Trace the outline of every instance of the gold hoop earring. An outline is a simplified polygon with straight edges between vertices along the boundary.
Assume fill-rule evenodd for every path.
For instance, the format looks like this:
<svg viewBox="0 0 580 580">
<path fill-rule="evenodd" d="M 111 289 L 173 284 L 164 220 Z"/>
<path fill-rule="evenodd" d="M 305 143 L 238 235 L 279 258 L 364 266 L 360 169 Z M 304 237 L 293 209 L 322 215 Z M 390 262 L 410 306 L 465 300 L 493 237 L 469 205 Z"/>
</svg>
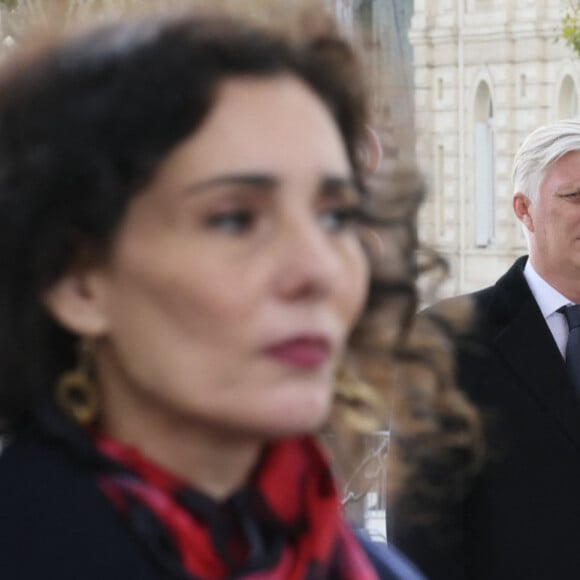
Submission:
<svg viewBox="0 0 580 580">
<path fill-rule="evenodd" d="M 338 371 L 335 380 L 335 401 L 339 403 L 342 420 L 351 428 L 361 433 L 370 433 L 383 428 L 385 403 L 375 388 L 359 378 L 345 367 L 341 366 Z"/>
<path fill-rule="evenodd" d="M 92 353 L 88 341 L 82 340 L 79 346 L 79 356 L 77 368 L 62 374 L 59 378 L 56 385 L 56 399 L 60 408 L 67 417 L 84 426 L 90 425 L 96 420 L 99 410 L 99 401 L 97 387 L 93 377 Z"/>
</svg>

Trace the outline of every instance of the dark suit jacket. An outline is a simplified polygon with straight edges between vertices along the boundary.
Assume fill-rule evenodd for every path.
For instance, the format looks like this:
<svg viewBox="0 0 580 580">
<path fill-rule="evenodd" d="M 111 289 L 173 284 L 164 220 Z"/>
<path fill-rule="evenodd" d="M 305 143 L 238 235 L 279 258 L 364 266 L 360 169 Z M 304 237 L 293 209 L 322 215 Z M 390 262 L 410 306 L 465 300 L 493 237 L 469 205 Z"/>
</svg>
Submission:
<svg viewBox="0 0 580 580">
<path fill-rule="evenodd" d="M 90 473 L 79 461 L 78 453 L 73 458 L 64 446 L 53 444 L 33 436 L 18 436 L 0 456 L 0 579 L 8 580 L 188 580 L 186 576 L 161 570 L 149 552 L 98 488 Z M 421 576 L 397 552 L 372 543 L 362 535 L 357 535 L 361 544 L 382 580 L 421 580 Z"/>
<path fill-rule="evenodd" d="M 396 543 L 434 580 L 465 578 L 472 580 L 560 580 L 580 578 L 580 402 L 567 377 L 563 360 L 523 275 L 526 258 L 520 258 L 494 286 L 473 294 L 478 316 L 475 341 L 465 343 L 459 350 L 459 383 L 483 412 L 486 420 L 487 460 L 485 467 L 468 488 L 464 501 L 455 505 L 437 525 L 421 527 L 409 525 L 403 513 L 396 514 L 393 531 Z"/>
</svg>

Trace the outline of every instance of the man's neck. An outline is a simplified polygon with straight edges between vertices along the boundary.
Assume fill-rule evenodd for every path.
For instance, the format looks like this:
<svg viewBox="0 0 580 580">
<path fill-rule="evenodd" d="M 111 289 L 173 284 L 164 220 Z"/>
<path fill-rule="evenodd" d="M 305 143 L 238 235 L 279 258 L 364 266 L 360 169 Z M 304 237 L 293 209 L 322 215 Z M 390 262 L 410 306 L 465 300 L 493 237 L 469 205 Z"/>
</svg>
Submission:
<svg viewBox="0 0 580 580">
<path fill-rule="evenodd" d="M 580 270 L 576 276 L 567 276 L 563 273 L 544 266 L 542 263 L 530 256 L 526 268 L 531 268 L 536 275 L 570 302 L 575 303 L 580 303 Z"/>
</svg>

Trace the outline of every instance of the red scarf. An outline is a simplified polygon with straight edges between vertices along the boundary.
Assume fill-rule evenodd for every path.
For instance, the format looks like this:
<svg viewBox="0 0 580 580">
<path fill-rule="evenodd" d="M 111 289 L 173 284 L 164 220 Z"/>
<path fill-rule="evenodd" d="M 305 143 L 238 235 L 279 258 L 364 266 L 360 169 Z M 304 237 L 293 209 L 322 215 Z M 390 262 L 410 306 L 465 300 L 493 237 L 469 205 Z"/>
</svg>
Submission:
<svg viewBox="0 0 580 580">
<path fill-rule="evenodd" d="M 190 489 L 173 475 L 153 464 L 136 450 L 100 435 L 95 438 L 98 449 L 117 464 L 121 469 L 99 476 L 99 485 L 114 504 L 127 518 L 166 570 L 206 580 L 217 580 L 236 577 L 246 580 L 319 580 L 330 578 L 345 580 L 376 580 L 377 575 L 347 524 L 342 520 L 337 491 L 327 463 L 313 439 L 307 438 L 282 441 L 270 446 L 250 484 L 221 505 Z"/>
</svg>

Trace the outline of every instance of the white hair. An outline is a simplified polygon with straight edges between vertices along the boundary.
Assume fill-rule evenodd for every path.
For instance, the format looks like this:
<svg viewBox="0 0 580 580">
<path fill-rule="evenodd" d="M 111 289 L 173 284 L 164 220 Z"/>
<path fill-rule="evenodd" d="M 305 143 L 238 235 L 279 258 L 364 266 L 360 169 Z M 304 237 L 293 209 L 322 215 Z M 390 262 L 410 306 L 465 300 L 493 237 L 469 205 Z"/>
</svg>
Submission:
<svg viewBox="0 0 580 580">
<path fill-rule="evenodd" d="M 560 120 L 550 125 L 542 126 L 533 131 L 522 143 L 515 156 L 512 169 L 512 178 L 514 193 L 524 193 L 533 203 L 537 201 L 541 186 L 549 166 L 554 162 L 568 153 L 580 150 L 580 118 Z"/>
</svg>

